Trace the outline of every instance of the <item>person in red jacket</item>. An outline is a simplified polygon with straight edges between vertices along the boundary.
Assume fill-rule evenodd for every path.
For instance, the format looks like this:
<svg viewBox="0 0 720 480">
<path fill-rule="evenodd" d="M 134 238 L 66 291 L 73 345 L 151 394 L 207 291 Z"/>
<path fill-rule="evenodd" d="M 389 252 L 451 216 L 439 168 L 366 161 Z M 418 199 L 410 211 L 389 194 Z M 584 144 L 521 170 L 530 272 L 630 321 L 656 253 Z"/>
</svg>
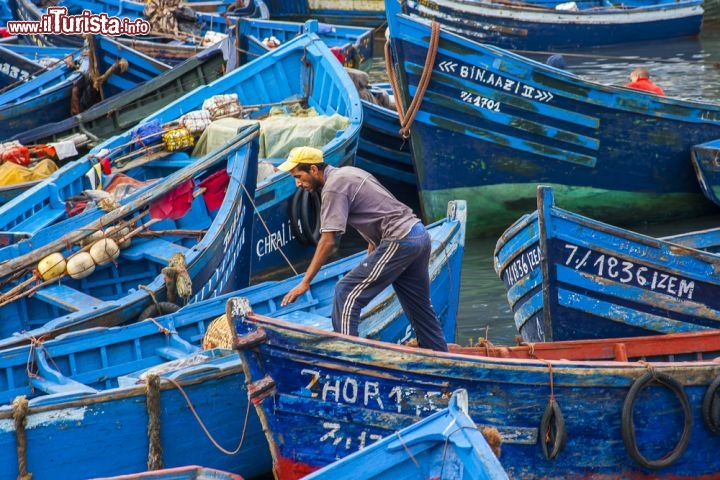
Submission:
<svg viewBox="0 0 720 480">
<path fill-rule="evenodd" d="M 663 96 L 665 95 L 663 89 L 651 81 L 649 73 L 647 69 L 643 67 L 639 67 L 634 69 L 630 76 L 631 82 L 625 85 L 624 87 L 648 91 Z"/>
</svg>

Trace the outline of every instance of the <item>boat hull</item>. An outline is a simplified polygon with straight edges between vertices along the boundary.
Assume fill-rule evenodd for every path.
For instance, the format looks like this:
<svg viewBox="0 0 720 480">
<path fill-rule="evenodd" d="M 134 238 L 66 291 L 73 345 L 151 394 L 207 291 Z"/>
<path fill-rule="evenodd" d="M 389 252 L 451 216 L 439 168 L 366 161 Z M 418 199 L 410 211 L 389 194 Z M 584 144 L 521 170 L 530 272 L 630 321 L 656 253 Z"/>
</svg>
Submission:
<svg viewBox="0 0 720 480">
<path fill-rule="evenodd" d="M 521 50 L 550 51 L 556 49 L 574 49 L 637 42 L 644 42 L 699 35 L 703 18 L 703 2 L 630 2 L 619 8 L 599 2 L 575 2 L 578 10 L 564 10 L 556 8 L 561 2 L 526 2 L 519 5 L 512 2 L 483 3 L 449 0 L 410 1 L 404 3 L 404 13 L 428 19 L 434 19 L 450 31 L 477 41 L 508 49 Z"/>
<path fill-rule="evenodd" d="M 282 19 L 300 19 L 315 18 L 330 23 L 378 28 L 385 20 L 383 4 L 382 0 L 355 0 L 349 6 L 347 2 L 340 0 L 312 0 L 289 2 L 282 0 L 270 0 L 266 2 L 273 18 Z"/>
<path fill-rule="evenodd" d="M 127 474 L 148 468 L 151 460 L 156 469 L 160 460 L 166 468 L 195 463 L 245 474 L 249 479 L 268 472 L 271 467 L 270 453 L 256 413 L 250 405 L 238 355 L 228 350 L 234 339 L 224 316 L 229 299 L 241 294 L 256 312 L 281 316 L 301 326 L 331 329 L 330 315 L 336 282 L 366 257 L 363 251 L 323 266 L 312 282 L 308 293 L 291 304 L 281 308 L 282 298 L 301 280 L 300 276 L 259 284 L 221 296 L 188 305 L 174 313 L 120 327 L 87 329 L 31 345 L 3 350 L 0 361 L 0 462 L 12 478 L 19 476 L 20 463 L 37 480 L 68 479 Z M 427 227 L 433 242 L 431 277 L 442 297 L 433 297 L 449 341 L 454 339 L 464 234 L 461 208 L 455 218 Z M 388 342 L 404 342 L 413 335 L 390 286 L 362 310 L 361 334 Z M 151 388 L 150 372 L 160 376 L 160 389 Z M 12 405 L 21 398 L 28 398 L 27 410 Z M 192 412 L 191 405 L 207 427 L 206 434 Z M 26 419 L 24 432 L 15 421 L 13 415 Z M 24 442 L 26 449 L 17 449 L 18 442 Z M 242 444 L 235 454 L 225 454 Z"/>
<path fill-rule="evenodd" d="M 295 479 L 348 455 L 447 406 L 449 395 L 459 387 L 468 390 L 470 415 L 479 428 L 494 427 L 502 440 L 500 461 L 511 479 L 602 479 L 613 478 L 658 479 L 716 478 L 720 465 L 716 453 L 720 440 L 705 424 L 700 407 L 708 387 L 720 373 L 720 365 L 707 361 L 656 363 L 650 373 L 647 362 L 588 361 L 496 358 L 484 355 L 482 345 L 473 353 L 439 353 L 294 326 L 284 321 L 251 314 L 244 316 L 238 303 L 229 305 L 239 335 L 236 344 L 243 359 L 249 395 L 263 423 L 273 455 L 275 476 Z M 655 374 L 668 383 L 648 386 Z M 630 453 L 626 445 L 638 447 L 643 454 Z M 632 415 L 633 433 L 629 432 L 626 419 Z"/>
<path fill-rule="evenodd" d="M 714 274 L 720 235 L 716 229 L 712 229 L 656 239 L 584 217 L 555 206 L 553 192 L 548 186 L 538 189 L 538 211 L 521 218 L 500 237 L 495 250 L 495 268 L 505 285 L 516 325 L 524 340 L 530 342 L 653 335 L 678 332 L 710 330 L 720 326 L 720 306 L 716 300 L 720 286 Z"/>
<path fill-rule="evenodd" d="M 702 198 L 690 160 L 691 146 L 720 136 L 720 108 L 716 105 L 681 100 L 595 83 L 486 44 L 480 44 L 440 29 L 438 50 L 432 65 L 425 67 L 431 32 L 429 24 L 392 11 L 396 2 L 388 1 L 390 36 L 396 61 L 401 99 L 406 108 L 417 94 L 422 71 L 430 71 L 429 83 L 409 131 L 424 215 L 429 219 L 442 215 L 440 207 L 447 197 L 468 198 L 472 217 L 468 227 L 472 235 L 498 234 L 520 215 L 533 210 L 537 184 L 555 185 L 561 200 L 570 202 L 579 213 L 619 223 L 634 219 L 659 220 L 681 215 L 699 215 L 713 208 Z"/>
</svg>

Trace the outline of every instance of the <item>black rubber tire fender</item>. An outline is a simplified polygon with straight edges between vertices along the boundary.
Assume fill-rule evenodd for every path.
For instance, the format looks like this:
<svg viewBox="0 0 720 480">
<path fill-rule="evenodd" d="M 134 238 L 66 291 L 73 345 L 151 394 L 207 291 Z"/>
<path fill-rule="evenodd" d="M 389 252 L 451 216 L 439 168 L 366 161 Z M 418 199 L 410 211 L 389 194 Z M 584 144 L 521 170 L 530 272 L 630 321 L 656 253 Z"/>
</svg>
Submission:
<svg viewBox="0 0 720 480">
<path fill-rule="evenodd" d="M 290 228 L 293 235 L 301 244 L 308 245 L 308 239 L 305 232 L 302 227 L 300 217 L 301 217 L 300 210 L 301 199 L 306 190 L 298 187 L 291 198 L 289 206 L 289 210 Z"/>
<path fill-rule="evenodd" d="M 704 395 L 702 405 L 702 412 L 703 418 L 706 424 L 711 431 L 716 434 L 720 434 L 720 418 L 715 415 L 715 411 L 720 410 L 720 409 L 715 400 L 715 396 L 720 386 L 720 375 L 718 375 L 709 385 Z"/>
<path fill-rule="evenodd" d="M 692 412 L 688 397 L 682 385 L 670 375 L 660 372 L 648 372 L 635 380 L 627 394 L 622 408 L 621 429 L 624 444 L 629 454 L 638 464 L 647 469 L 656 470 L 668 467 L 677 461 L 683 454 L 689 444 L 692 428 Z M 684 424 L 683 431 L 675 447 L 667 454 L 660 459 L 652 460 L 641 454 L 638 448 L 633 417 L 635 403 L 640 392 L 653 383 L 663 385 L 673 392 L 680 402 L 684 416 Z"/>
<path fill-rule="evenodd" d="M 289 215 L 291 231 L 294 237 L 303 245 L 317 245 L 320 235 L 320 195 L 316 192 L 308 192 L 301 188 L 297 188 L 291 199 L 289 209 Z"/>
<path fill-rule="evenodd" d="M 320 214 L 321 202 L 320 195 L 316 192 L 308 192 L 303 190 L 304 195 L 302 196 L 300 206 L 300 220 L 302 229 L 306 234 L 306 238 L 309 245 L 317 245 L 320 237 Z"/>
<path fill-rule="evenodd" d="M 179 310 L 181 308 L 179 306 L 171 302 L 159 302 L 157 305 L 153 303 L 144 309 L 140 314 L 137 319 L 137 321 L 145 320 L 149 318 L 153 318 L 168 314 L 173 313 Z"/>
<path fill-rule="evenodd" d="M 564 417 L 557 401 L 552 397 L 546 407 L 540 425 L 540 442 L 546 459 L 551 460 L 555 458 L 564 449 L 567 439 Z M 548 448 L 550 444 L 552 448 Z"/>
</svg>

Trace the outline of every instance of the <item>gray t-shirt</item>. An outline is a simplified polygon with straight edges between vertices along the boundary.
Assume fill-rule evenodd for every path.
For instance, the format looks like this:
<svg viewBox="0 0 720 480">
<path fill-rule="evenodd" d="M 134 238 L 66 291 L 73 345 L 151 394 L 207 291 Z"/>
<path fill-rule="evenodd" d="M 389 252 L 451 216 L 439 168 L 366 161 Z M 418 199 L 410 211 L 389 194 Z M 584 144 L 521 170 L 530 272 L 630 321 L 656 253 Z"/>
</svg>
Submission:
<svg viewBox="0 0 720 480">
<path fill-rule="evenodd" d="M 410 208 L 398 200 L 369 173 L 358 168 L 349 166 L 337 168 L 328 165 L 324 171 L 324 185 L 322 189 L 321 222 L 320 232 L 332 232 L 345 233 L 347 223 L 357 230 L 367 242 L 377 246 L 382 239 L 391 240 L 404 237 L 416 223 L 420 221 Z"/>
</svg>

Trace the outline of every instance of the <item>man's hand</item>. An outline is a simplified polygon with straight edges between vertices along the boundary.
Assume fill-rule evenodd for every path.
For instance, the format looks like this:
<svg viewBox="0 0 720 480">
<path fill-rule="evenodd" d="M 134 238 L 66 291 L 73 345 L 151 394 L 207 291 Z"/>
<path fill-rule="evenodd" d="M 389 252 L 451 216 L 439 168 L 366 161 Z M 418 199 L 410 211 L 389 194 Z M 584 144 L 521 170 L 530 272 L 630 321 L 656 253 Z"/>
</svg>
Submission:
<svg viewBox="0 0 720 480">
<path fill-rule="evenodd" d="M 371 242 L 370 244 L 369 242 L 367 252 L 369 256 L 375 249 L 375 244 L 374 246 Z"/>
<path fill-rule="evenodd" d="M 321 236 L 312 259 L 304 276 L 299 285 L 295 287 L 286 294 L 281 302 L 281 306 L 285 306 L 293 301 L 299 296 L 308 291 L 312 280 L 330 255 L 335 245 L 335 238 L 336 232 L 322 232 Z"/>
<path fill-rule="evenodd" d="M 295 301 L 297 297 L 303 294 L 309 290 L 309 286 L 305 282 L 301 282 L 301 283 L 289 291 L 284 297 L 281 303 L 282 308 L 283 307 Z"/>
</svg>

